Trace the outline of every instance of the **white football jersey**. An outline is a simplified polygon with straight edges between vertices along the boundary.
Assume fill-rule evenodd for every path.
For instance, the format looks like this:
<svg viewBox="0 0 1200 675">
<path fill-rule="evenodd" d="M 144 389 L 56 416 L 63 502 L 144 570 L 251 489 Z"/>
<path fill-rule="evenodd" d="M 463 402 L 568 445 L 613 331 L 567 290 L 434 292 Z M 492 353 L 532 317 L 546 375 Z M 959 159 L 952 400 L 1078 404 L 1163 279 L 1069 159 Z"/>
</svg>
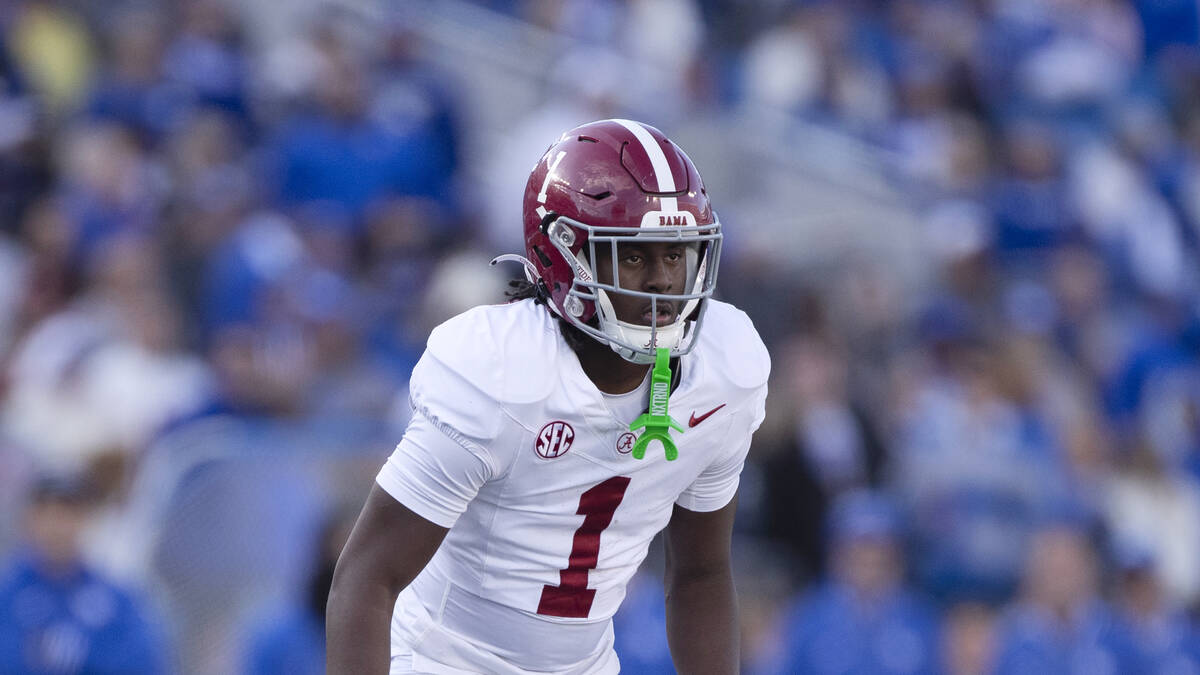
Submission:
<svg viewBox="0 0 1200 675">
<path fill-rule="evenodd" d="M 414 415 L 405 436 L 376 478 L 381 487 L 413 512 L 451 530 L 428 566 L 401 596 L 393 621 L 393 653 L 403 652 L 431 672 L 616 672 L 610 620 L 624 597 L 626 584 L 643 560 L 653 537 L 668 524 L 675 503 L 694 512 L 720 509 L 734 497 L 752 434 L 763 420 L 770 357 L 747 316 L 729 304 L 709 300 L 705 322 L 694 350 L 680 359 L 678 384 L 669 397 L 669 414 L 686 429 L 672 432 L 679 458 L 668 462 L 660 445 L 653 441 L 640 461 L 632 456 L 631 421 L 614 414 L 558 331 L 557 321 L 544 306 L 528 301 L 475 308 L 435 328 L 409 382 Z M 478 654 L 467 654 L 432 637 L 431 625 L 478 646 Z"/>
</svg>

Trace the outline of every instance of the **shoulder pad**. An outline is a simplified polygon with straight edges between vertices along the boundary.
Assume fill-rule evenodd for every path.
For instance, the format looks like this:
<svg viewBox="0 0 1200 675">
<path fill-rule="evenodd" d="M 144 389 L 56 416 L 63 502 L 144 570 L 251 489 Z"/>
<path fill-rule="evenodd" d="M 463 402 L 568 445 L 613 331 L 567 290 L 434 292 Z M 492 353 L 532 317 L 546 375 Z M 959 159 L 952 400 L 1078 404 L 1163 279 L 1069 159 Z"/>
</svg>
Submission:
<svg viewBox="0 0 1200 675">
<path fill-rule="evenodd" d="M 736 387 L 749 390 L 756 389 L 766 384 L 769 378 L 771 365 L 769 353 L 750 319 L 744 312 L 730 304 L 709 299 L 697 349 L 713 370 Z"/>
<path fill-rule="evenodd" d="M 544 399 L 551 394 L 556 380 L 559 333 L 553 318 L 545 307 L 536 305 L 531 299 L 507 304 L 476 307 L 448 320 L 433 330 L 427 344 L 427 353 L 496 402 L 503 404 L 524 404 Z"/>
</svg>

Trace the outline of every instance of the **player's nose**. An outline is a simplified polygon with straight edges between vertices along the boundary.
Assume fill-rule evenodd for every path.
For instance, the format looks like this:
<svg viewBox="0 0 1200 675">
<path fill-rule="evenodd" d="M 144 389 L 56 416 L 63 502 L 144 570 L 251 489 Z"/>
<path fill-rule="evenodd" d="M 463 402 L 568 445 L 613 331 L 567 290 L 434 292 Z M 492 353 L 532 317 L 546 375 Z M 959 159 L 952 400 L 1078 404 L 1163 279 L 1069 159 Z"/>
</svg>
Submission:
<svg viewBox="0 0 1200 675">
<path fill-rule="evenodd" d="M 669 262 L 666 255 L 656 255 L 648 258 L 646 272 L 643 282 L 644 290 L 649 292 L 662 293 L 672 290 L 672 276 Z"/>
</svg>

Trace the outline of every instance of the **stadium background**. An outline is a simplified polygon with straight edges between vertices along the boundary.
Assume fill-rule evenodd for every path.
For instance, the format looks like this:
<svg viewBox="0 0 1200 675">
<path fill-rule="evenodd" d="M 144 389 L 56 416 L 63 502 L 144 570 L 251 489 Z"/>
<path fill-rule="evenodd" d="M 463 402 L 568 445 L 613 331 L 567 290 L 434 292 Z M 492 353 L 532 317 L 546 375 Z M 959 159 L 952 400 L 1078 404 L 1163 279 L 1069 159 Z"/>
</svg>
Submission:
<svg viewBox="0 0 1200 675">
<path fill-rule="evenodd" d="M 649 122 L 677 140 L 700 166 L 726 230 L 719 293 L 751 314 L 774 356 L 771 408 L 743 476 L 736 546 L 747 672 L 1200 672 L 1200 645 L 1191 616 L 1200 602 L 1200 9 L 1193 0 L 758 0 L 597 0 L 125 2 L 19 0 L 0 8 L 0 554 L 12 560 L 24 551 L 24 512 L 47 482 L 87 474 L 91 509 L 81 548 L 95 569 L 136 593 L 172 672 L 301 672 L 321 663 L 314 604 L 346 526 L 407 420 L 405 380 L 432 325 L 475 303 L 498 301 L 508 272 L 487 267 L 493 254 L 520 251 L 519 198 L 529 169 L 555 134 L 582 121 L 619 115 Z M 628 672 L 669 672 L 653 554 L 617 620 L 619 651 Z M 16 632 L 10 612 L 0 634 Z"/>
</svg>

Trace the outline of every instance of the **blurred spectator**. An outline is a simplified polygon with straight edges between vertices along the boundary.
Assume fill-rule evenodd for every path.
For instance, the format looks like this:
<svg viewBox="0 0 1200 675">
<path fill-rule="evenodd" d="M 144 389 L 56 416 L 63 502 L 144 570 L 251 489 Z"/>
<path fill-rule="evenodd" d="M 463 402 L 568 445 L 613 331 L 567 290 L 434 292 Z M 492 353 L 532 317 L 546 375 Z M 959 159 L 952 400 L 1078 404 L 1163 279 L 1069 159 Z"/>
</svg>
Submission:
<svg viewBox="0 0 1200 675">
<path fill-rule="evenodd" d="M 707 35 L 696 0 L 633 0 L 624 4 L 627 12 L 621 37 L 613 46 L 629 57 L 629 65 L 625 73 L 625 81 L 633 85 L 624 92 L 623 103 L 635 111 L 636 118 L 659 120 L 660 125 L 685 116 L 695 115 L 700 107 L 698 97 L 705 93 L 694 75 L 700 67 L 699 60 Z M 660 26 L 671 25 L 671 40 L 661 39 Z"/>
<path fill-rule="evenodd" d="M 1151 555 L 1157 575 L 1172 597 L 1188 606 L 1200 601 L 1200 537 L 1181 534 L 1200 532 L 1200 489 L 1195 478 L 1185 473 L 1174 471 L 1148 448 L 1141 447 L 1131 456 L 1127 467 L 1113 479 L 1106 500 L 1108 526 L 1116 538 L 1144 548 Z"/>
<path fill-rule="evenodd" d="M 1142 438 L 1158 460 L 1167 466 L 1170 473 L 1178 472 L 1188 481 L 1200 480 L 1200 414 L 1200 359 L 1181 354 L 1182 359 L 1174 363 L 1166 363 L 1148 376 L 1142 385 L 1141 400 L 1135 433 Z M 1181 342 L 1194 338 L 1182 337 Z"/>
<path fill-rule="evenodd" d="M 943 627 L 941 661 L 941 671 L 951 675 L 983 675 L 994 672 L 996 651 L 995 611 L 986 605 L 975 603 L 962 603 L 948 608 L 943 618 Z"/>
<path fill-rule="evenodd" d="M 1137 672 L 1184 672 L 1200 670 L 1200 632 L 1186 613 L 1172 602 L 1164 591 L 1155 568 L 1153 555 L 1139 546 L 1126 543 L 1118 546 L 1115 553 L 1117 618 L 1122 630 L 1135 644 Z"/>
<path fill-rule="evenodd" d="M 166 48 L 162 60 L 164 74 L 174 85 L 185 89 L 193 105 L 211 106 L 219 109 L 246 124 L 250 113 L 246 90 L 248 65 L 243 44 L 243 36 L 228 7 L 219 0 L 201 0 L 181 4 L 182 28 Z"/>
<path fill-rule="evenodd" d="M 744 97 L 750 101 L 790 113 L 800 113 L 815 105 L 823 94 L 826 68 L 819 38 L 821 26 L 819 14 L 828 14 L 835 10 L 827 7 L 808 7 L 798 4 L 785 19 L 772 28 L 759 34 L 743 55 Z"/>
<path fill-rule="evenodd" d="M 26 261 L 15 261 L 7 271 L 17 285 L 13 290 L 21 295 L 19 304 L 12 308 L 11 333 L 5 351 L 10 353 L 17 339 L 23 337 L 30 327 L 63 308 L 78 290 L 81 274 L 70 264 L 71 232 L 66 215 L 57 201 L 43 198 L 30 206 L 23 216 L 20 226 Z M 22 262 L 28 266 L 22 271 Z"/>
<path fill-rule="evenodd" d="M 385 201 L 370 211 L 367 226 L 367 252 L 360 289 L 362 320 L 366 323 L 364 339 L 370 360 L 385 367 L 389 374 L 405 383 L 422 350 L 427 333 L 422 331 L 426 325 L 420 318 L 425 297 L 431 298 L 429 288 L 438 264 L 433 231 L 425 224 L 447 215 L 429 200 L 404 199 Z M 461 279 L 455 279 L 450 291 L 457 293 L 461 287 L 468 287 L 484 267 L 477 267 Z M 479 278 L 482 284 L 487 284 L 487 276 Z M 402 408 L 408 409 L 407 397 Z M 395 292 L 405 288 L 408 292 Z M 471 298 L 479 297 L 468 292 Z"/>
<path fill-rule="evenodd" d="M 385 47 L 381 56 L 378 90 L 371 108 L 372 117 L 391 132 L 411 138 L 407 169 L 390 196 L 436 202 L 443 213 L 440 218 L 429 223 L 428 230 L 442 244 L 458 233 L 457 216 L 463 209 L 475 205 L 459 196 L 456 190 L 463 150 L 462 115 L 452 77 L 423 58 L 418 37 L 409 24 L 402 20 L 395 20 L 384 28 L 383 40 Z"/>
<path fill-rule="evenodd" d="M 1123 91 L 1133 73 L 1139 54 L 1141 36 L 1131 11 L 1123 3 L 1107 0 L 1099 2 L 1081 2 L 1077 0 L 1064 0 L 1051 3 L 1028 14 L 1032 27 L 1038 31 L 1038 39 L 1031 43 L 1014 66 L 1017 89 L 1026 101 L 1040 108 L 1071 114 L 1082 108 L 1105 103 Z"/>
<path fill-rule="evenodd" d="M 781 623 L 783 655 L 767 672 L 788 673 L 852 672 L 891 673 L 929 673 L 938 670 L 938 620 L 931 606 L 904 586 L 904 567 L 899 514 L 886 497 L 864 491 L 848 493 L 833 506 L 829 521 L 831 545 L 830 578 L 795 603 Z"/>
<path fill-rule="evenodd" d="M 277 213 L 266 211 L 252 214 L 211 245 L 202 274 L 203 286 L 199 299 L 203 335 L 208 338 L 221 329 L 231 325 L 251 323 L 265 319 L 270 309 L 269 302 L 273 288 L 277 288 L 289 278 L 301 275 L 308 260 L 304 244 L 293 222 Z"/>
<path fill-rule="evenodd" d="M 1068 217 L 1062 184 L 1063 172 L 1060 142 L 1046 123 L 1027 118 L 1011 121 L 1004 127 L 1002 151 L 1006 170 L 993 186 L 990 206 L 996 217 L 996 243 L 1001 253 L 1034 253 L 1064 242 L 1073 224 Z"/>
<path fill-rule="evenodd" d="M 213 364 L 217 382 L 216 398 L 204 413 L 233 415 L 243 419 L 298 418 L 304 411 L 305 395 L 313 377 L 311 342 L 291 324 L 262 328 L 239 324 L 226 327 L 213 336 L 209 358 Z"/>
<path fill-rule="evenodd" d="M 38 0 L 19 4 L 9 29 L 5 52 L 6 57 L 11 54 L 12 63 L 6 70 L 6 83 L 10 89 L 24 83 L 51 114 L 60 114 L 70 110 L 81 102 L 95 67 L 93 49 L 94 39 L 83 19 L 67 4 L 50 0 Z"/>
<path fill-rule="evenodd" d="M 1130 338 L 1125 333 L 1121 314 L 1112 307 L 1117 303 L 1110 273 L 1097 253 L 1088 246 L 1075 244 L 1060 248 L 1052 258 L 1049 273 L 1050 284 L 1058 314 L 1054 329 L 1059 346 L 1092 385 L 1115 380 Z"/>
<path fill-rule="evenodd" d="M 364 211 L 377 200 L 399 195 L 431 198 L 451 206 L 450 180 L 457 162 L 452 125 L 446 105 L 415 66 L 402 63 L 400 50 L 379 96 L 372 98 L 373 75 L 364 59 L 332 30 L 317 28 L 311 40 L 319 65 L 310 108 L 291 115 L 272 140 L 269 159 L 275 183 L 273 187 L 281 203 L 290 207 L 319 200 L 342 211 L 338 219 L 356 233 L 362 231 Z"/>
<path fill-rule="evenodd" d="M 169 18 L 163 8 L 152 5 L 141 5 L 122 9 L 109 16 L 104 45 L 106 56 L 86 105 L 86 111 L 93 119 L 122 126 L 134 132 L 142 144 L 155 144 L 176 125 L 187 106 L 186 92 L 171 83 L 164 77 L 163 56 L 168 38 Z"/>
<path fill-rule="evenodd" d="M 11 557 L 0 580 L 0 671 L 53 674 L 113 672 L 167 673 L 167 652 L 156 622 L 135 597 L 94 572 L 80 556 L 79 537 L 88 513 L 89 488 L 83 480 L 75 476 L 47 475 L 36 481 L 27 514 L 29 546 Z"/>
<path fill-rule="evenodd" d="M 209 308 L 205 307 L 206 275 L 210 259 L 256 205 L 255 182 L 247 160 L 247 148 L 237 132 L 236 122 L 225 113 L 211 110 L 189 116 L 166 146 L 166 166 L 173 187 L 170 201 L 165 208 L 161 237 L 170 289 L 185 310 L 184 322 L 185 341 L 192 349 L 202 346 Z"/>
<path fill-rule="evenodd" d="M 1132 642 L 1116 622 L 1113 612 L 1100 596 L 1099 570 L 1086 532 L 1080 523 L 1068 517 L 1049 521 L 1042 525 L 1030 541 L 1021 596 L 1005 613 L 1000 622 L 996 672 L 1004 675 L 1036 672 L 1077 673 L 1116 673 L 1137 672 Z"/>
<path fill-rule="evenodd" d="M 82 124 L 61 135 L 58 160 L 61 176 L 57 197 L 66 216 L 70 243 L 70 262 L 77 266 L 85 266 L 92 255 L 108 238 L 128 234 L 148 236 L 154 229 L 166 184 L 156 164 L 125 127 L 108 123 Z"/>
<path fill-rule="evenodd" d="M 1171 297 L 1180 292 L 1184 273 L 1183 249 L 1179 225 L 1164 196 L 1147 183 L 1148 177 L 1128 159 L 1100 142 L 1076 150 L 1070 162 L 1067 194 L 1081 223 L 1104 249 L 1112 252 L 1112 257 L 1139 288 L 1160 296 Z"/>
<path fill-rule="evenodd" d="M 880 484 L 884 467 L 884 450 L 861 409 L 848 399 L 846 358 L 827 338 L 813 334 L 796 337 L 776 353 L 783 385 L 773 395 L 792 401 L 794 407 L 777 413 L 795 421 L 782 447 L 772 448 L 765 461 L 765 531 L 767 535 L 787 545 L 789 552 L 803 564 L 794 568 L 797 583 L 823 576 L 826 555 L 825 538 L 828 505 L 844 492 Z"/>
<path fill-rule="evenodd" d="M 181 350 L 178 308 L 160 290 L 163 280 L 159 256 L 150 240 L 125 235 L 109 241 L 98 254 L 90 276 L 91 290 L 71 305 L 37 323 L 18 346 L 9 369 L 10 392 L 2 408 L 7 429 L 17 439 L 39 451 L 39 460 L 66 470 L 79 470 L 102 455 L 112 453 L 127 460 L 139 454 L 166 424 L 201 407 L 209 394 L 208 368 L 197 357 Z"/>
<path fill-rule="evenodd" d="M 923 586 L 942 598 L 1002 601 L 1012 594 L 1022 570 L 1022 549 L 1039 517 L 1058 500 L 1067 498 L 1071 481 L 1040 410 L 1032 405 L 1030 385 L 1033 364 L 1003 359 L 998 344 L 989 345 L 973 337 L 971 325 L 954 314 L 937 318 L 929 329 L 937 331 L 932 347 L 911 373 L 900 371 L 900 422 L 893 487 L 913 516 L 915 565 Z"/>
<path fill-rule="evenodd" d="M 280 611 L 276 616 L 268 617 L 250 628 L 244 673 L 248 675 L 294 675 L 319 674 L 325 672 L 325 610 L 337 560 L 353 525 L 353 517 L 348 514 L 338 514 L 328 519 L 318 537 L 313 570 L 304 593 L 294 605 Z"/>
</svg>

